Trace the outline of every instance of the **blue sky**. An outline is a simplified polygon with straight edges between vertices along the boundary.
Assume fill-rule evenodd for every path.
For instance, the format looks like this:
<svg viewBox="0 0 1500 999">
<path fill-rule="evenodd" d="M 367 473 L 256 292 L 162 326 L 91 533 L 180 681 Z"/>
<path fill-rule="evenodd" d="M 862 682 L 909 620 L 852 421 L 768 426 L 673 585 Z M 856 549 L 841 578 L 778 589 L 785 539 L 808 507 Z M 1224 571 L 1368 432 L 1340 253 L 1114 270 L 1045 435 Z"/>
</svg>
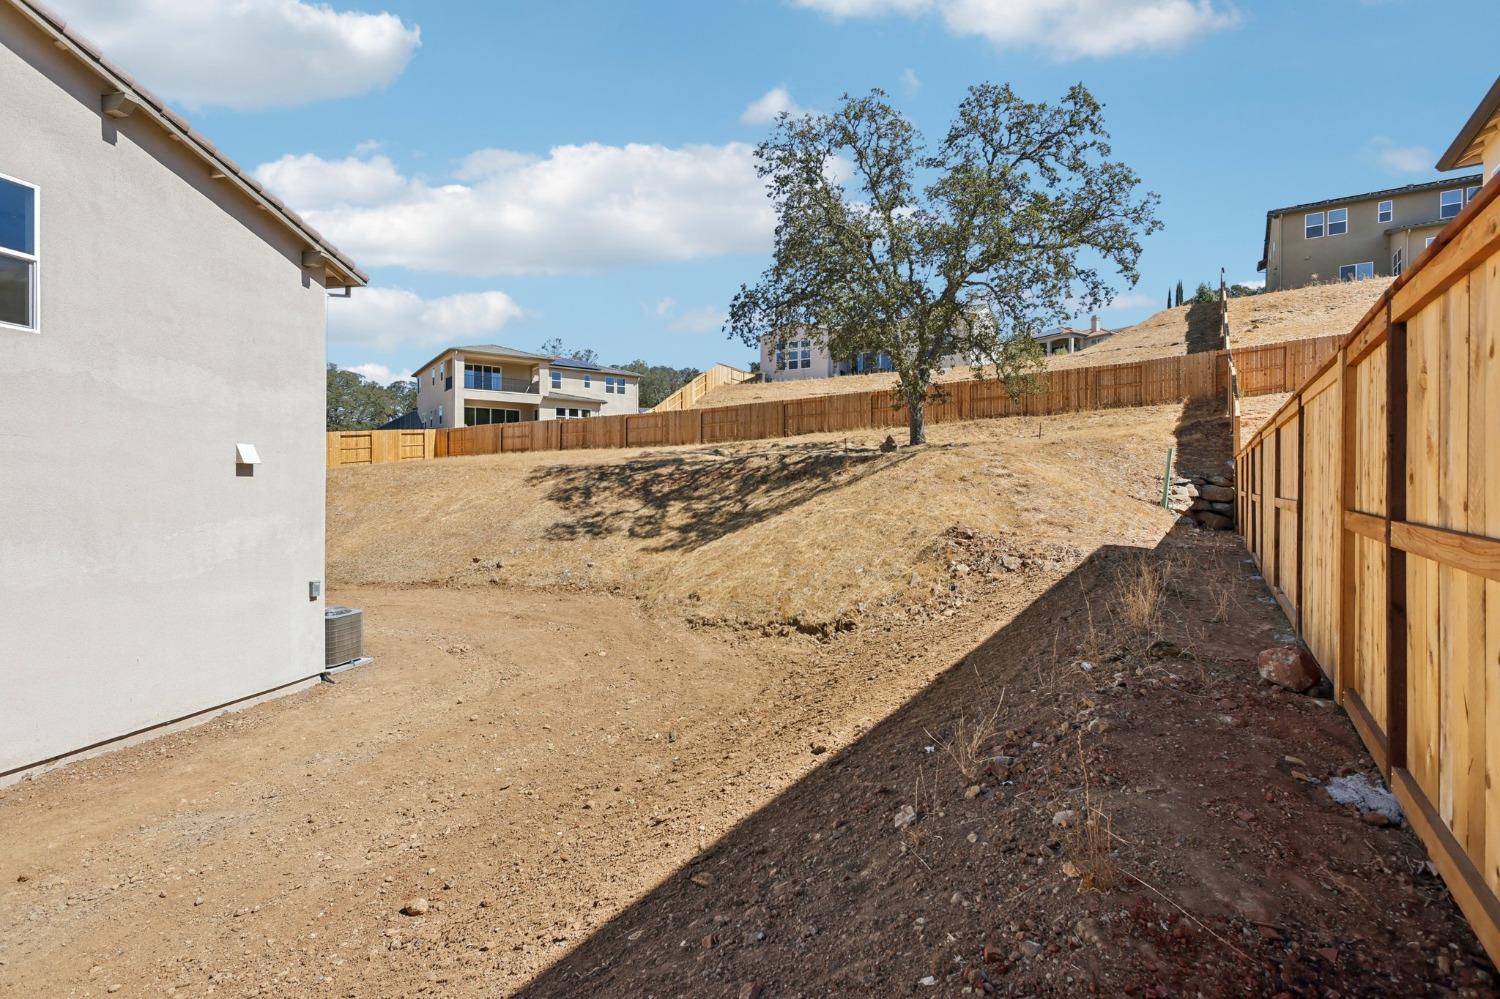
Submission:
<svg viewBox="0 0 1500 999">
<path fill-rule="evenodd" d="M 929 136 L 940 136 L 968 84 L 1009 81 L 1025 98 L 1054 100 L 1080 79 L 1103 101 L 1116 152 L 1161 196 L 1165 229 L 1147 241 L 1140 284 L 1104 314 L 1107 325 L 1122 325 L 1155 312 L 1179 277 L 1190 287 L 1226 266 L 1232 281 L 1254 279 L 1266 208 L 1434 178 L 1432 164 L 1493 79 L 1500 10 L 1494 3 L 1339 0 L 715 0 L 711 2 L 440 2 L 337 0 L 323 8 L 297 0 L 52 1 L 104 51 L 181 108 L 200 131 L 263 179 L 370 272 L 372 288 L 329 305 L 329 360 L 379 376 L 402 375 L 449 343 L 500 342 L 532 350 L 551 337 L 598 350 L 605 360 L 695 365 L 748 362 L 753 353 L 718 330 L 725 307 L 741 282 L 753 282 L 767 260 L 770 218 L 752 175 L 748 148 L 768 133 L 767 107 L 830 108 L 841 94 L 883 87 Z"/>
</svg>

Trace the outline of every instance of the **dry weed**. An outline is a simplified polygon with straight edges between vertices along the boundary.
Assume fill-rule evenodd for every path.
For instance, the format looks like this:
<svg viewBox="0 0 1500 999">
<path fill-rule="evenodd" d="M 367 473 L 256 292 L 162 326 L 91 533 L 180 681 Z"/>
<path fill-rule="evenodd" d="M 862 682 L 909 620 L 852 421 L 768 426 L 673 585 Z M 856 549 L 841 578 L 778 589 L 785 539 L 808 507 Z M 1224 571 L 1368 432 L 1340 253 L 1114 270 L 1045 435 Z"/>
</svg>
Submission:
<svg viewBox="0 0 1500 999">
<path fill-rule="evenodd" d="M 1131 636 L 1148 644 L 1161 636 L 1164 623 L 1164 612 L 1172 570 L 1170 563 L 1153 561 L 1142 556 L 1118 574 L 1115 615 Z"/>
<path fill-rule="evenodd" d="M 1119 871 L 1112 855 L 1112 840 L 1114 836 L 1111 817 L 1093 801 L 1091 789 L 1091 776 L 1081 734 L 1078 739 L 1079 760 L 1083 784 L 1083 821 L 1077 828 L 1073 843 L 1079 891 L 1107 891 L 1118 882 Z"/>
<path fill-rule="evenodd" d="M 982 774 L 991 757 L 992 748 L 999 737 L 997 722 L 1005 701 L 1006 692 L 1003 687 L 993 707 L 987 715 L 982 713 L 970 717 L 967 713 L 961 715 L 955 726 L 952 738 L 946 741 L 940 740 L 927 731 L 927 735 L 952 761 L 967 784 L 975 783 Z"/>
</svg>

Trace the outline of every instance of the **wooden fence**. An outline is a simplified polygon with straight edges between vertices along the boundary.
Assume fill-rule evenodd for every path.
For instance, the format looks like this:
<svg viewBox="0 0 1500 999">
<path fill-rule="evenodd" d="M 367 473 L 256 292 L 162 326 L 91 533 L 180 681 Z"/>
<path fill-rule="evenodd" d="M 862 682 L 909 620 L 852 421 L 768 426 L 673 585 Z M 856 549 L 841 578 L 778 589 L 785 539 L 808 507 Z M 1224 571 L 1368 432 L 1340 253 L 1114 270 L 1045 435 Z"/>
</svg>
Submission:
<svg viewBox="0 0 1500 999">
<path fill-rule="evenodd" d="M 1322 668 L 1490 956 L 1500 963 L 1500 355 L 1500 183 L 1491 183 L 1440 234 L 1343 341 L 1336 352 L 1244 446 L 1236 456 L 1240 530 L 1275 595 Z"/>
<path fill-rule="evenodd" d="M 658 413 L 691 409 L 695 407 L 698 401 L 711 391 L 722 386 L 744 382 L 754 377 L 751 373 L 722 363 L 717 363 L 694 378 L 681 388 L 664 399 L 652 409 L 652 413 Z"/>
<path fill-rule="evenodd" d="M 372 464 L 415 459 L 426 459 L 440 456 L 437 450 L 441 431 L 430 429 L 378 430 L 329 432 L 326 437 L 328 467 L 350 464 Z"/>
<path fill-rule="evenodd" d="M 537 421 L 432 431 L 350 431 L 329 433 L 328 466 L 381 463 L 409 458 L 458 456 L 534 451 L 709 444 L 852 430 L 905 427 L 908 413 L 894 389 L 735 405 L 731 406 L 558 421 Z M 1229 355 L 1221 350 L 1120 364 L 1062 369 L 1042 373 L 1039 393 L 1013 400 L 996 380 L 972 380 L 944 383 L 940 397 L 927 403 L 927 422 L 936 423 L 1020 415 L 1043 415 L 1177 402 L 1187 399 L 1224 397 L 1229 388 Z M 1250 388 L 1240 376 L 1243 393 L 1289 391 L 1320 365 L 1341 340 L 1336 336 L 1235 350 L 1236 361 L 1258 372 Z"/>
</svg>

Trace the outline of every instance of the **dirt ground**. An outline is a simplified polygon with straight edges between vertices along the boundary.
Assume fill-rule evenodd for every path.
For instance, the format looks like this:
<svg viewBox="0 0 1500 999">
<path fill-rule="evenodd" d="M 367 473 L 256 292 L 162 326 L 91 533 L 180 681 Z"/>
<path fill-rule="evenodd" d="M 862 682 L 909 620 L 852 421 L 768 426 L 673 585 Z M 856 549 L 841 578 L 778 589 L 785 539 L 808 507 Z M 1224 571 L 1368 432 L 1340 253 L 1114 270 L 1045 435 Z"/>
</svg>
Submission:
<svg viewBox="0 0 1500 999">
<path fill-rule="evenodd" d="M 1364 281 L 1326 284 L 1235 299 L 1231 303 L 1231 329 L 1235 346 L 1245 347 L 1349 332 L 1392 280 L 1379 278 Z M 1094 347 L 1076 354 L 1054 355 L 1046 359 L 1050 369 L 1126 363 L 1215 349 L 1219 346 L 1219 315 L 1218 304 L 1191 304 L 1163 310 Z M 696 409 L 773 400 L 870 391 L 895 387 L 894 374 L 875 374 L 834 378 L 747 383 L 719 387 L 698 400 Z M 945 372 L 938 380 L 961 380 L 973 377 L 971 369 L 964 366 Z"/>
<path fill-rule="evenodd" d="M 1320 782 L 1373 767 L 1347 720 L 1325 700 L 1277 692 L 1255 678 L 1254 653 L 1286 637 L 1286 624 L 1233 537 L 1172 527 L 1147 507 L 1148 470 L 1101 499 L 1081 466 L 1071 515 L 1087 521 L 1101 505 L 1145 507 L 1133 537 L 993 531 L 935 516 L 921 562 L 939 578 L 844 629 L 808 634 L 706 624 L 617 583 L 449 579 L 340 586 L 331 599 L 366 609 L 366 649 L 377 661 L 321 687 L 0 790 L 0 995 L 455 996 L 788 996 L 993 993 L 1023 995 L 1491 995 L 1495 975 L 1407 828 L 1378 827 L 1328 798 Z M 1228 450 L 1224 422 L 1181 413 L 1170 424 L 1191 470 L 1219 464 Z M 1092 462 L 1106 450 L 1097 426 L 1049 443 L 1059 467 Z M 1001 434 L 987 461 L 1018 469 L 1036 452 Z M 452 461 L 509 488 L 492 458 Z M 798 551 L 805 562 L 833 556 L 823 539 Z M 647 545 L 624 557 L 650 568 L 658 556 Z M 1130 453 L 1133 430 L 1113 428 L 1117 452 Z M 990 471 L 990 496 L 1017 496 Z M 391 567 L 400 559 L 378 546 L 369 557 Z"/>
</svg>

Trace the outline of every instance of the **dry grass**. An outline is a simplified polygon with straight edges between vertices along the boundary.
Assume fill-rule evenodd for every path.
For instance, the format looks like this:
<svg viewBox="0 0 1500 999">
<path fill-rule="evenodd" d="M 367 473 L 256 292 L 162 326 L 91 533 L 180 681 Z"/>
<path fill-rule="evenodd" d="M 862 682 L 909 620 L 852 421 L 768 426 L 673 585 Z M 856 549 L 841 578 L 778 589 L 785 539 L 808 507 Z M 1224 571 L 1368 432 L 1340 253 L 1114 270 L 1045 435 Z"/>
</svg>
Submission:
<svg viewBox="0 0 1500 999">
<path fill-rule="evenodd" d="M 328 574 L 330 585 L 494 586 L 499 602 L 509 586 L 619 592 L 671 608 L 692 620 L 790 628 L 821 633 L 867 617 L 898 613 L 946 592 L 950 576 L 937 541 L 956 524 L 1028 546 L 1065 545 L 1084 554 L 1107 542 L 1153 546 L 1171 525 L 1172 516 L 1152 505 L 1160 454 L 1177 438 L 1180 405 L 1045 418 L 1046 434 L 1038 441 L 1032 421 L 998 420 L 935 426 L 929 447 L 880 453 L 881 432 L 813 436 L 713 447 L 499 455 L 335 469 L 328 474 Z"/>
<path fill-rule="evenodd" d="M 1108 891 L 1118 883 L 1119 872 L 1113 857 L 1113 840 L 1115 836 L 1110 816 L 1096 803 L 1092 793 L 1091 774 L 1081 733 L 1078 737 L 1078 751 L 1083 791 L 1083 820 L 1076 830 L 1072 844 L 1073 862 L 1079 883 L 1079 891 Z"/>
<path fill-rule="evenodd" d="M 999 737 L 998 721 L 1005 701 L 1005 693 L 1003 689 L 989 713 L 980 712 L 971 717 L 966 713 L 961 716 L 950 739 L 943 741 L 927 733 L 952 761 L 967 786 L 976 782 L 994 755 L 993 748 Z"/>
<path fill-rule="evenodd" d="M 1169 563 L 1142 556 L 1121 570 L 1116 591 L 1116 616 L 1130 637 L 1145 644 L 1150 644 L 1161 635 L 1163 628 L 1163 611 L 1167 599 L 1171 568 Z"/>
<path fill-rule="evenodd" d="M 1236 346 L 1253 346 L 1348 332 L 1391 281 L 1383 278 L 1357 282 L 1329 284 L 1232 300 L 1230 310 L 1232 335 Z M 1219 326 L 1218 305 L 1190 304 L 1159 312 L 1097 346 L 1076 354 L 1049 356 L 1048 366 L 1055 369 L 1122 363 L 1181 355 L 1196 350 L 1216 348 Z M 889 373 L 724 386 L 707 394 L 696 403 L 698 408 L 827 395 L 865 392 L 895 387 L 895 376 Z M 965 380 L 973 376 L 966 365 L 939 375 L 939 381 Z"/>
</svg>

